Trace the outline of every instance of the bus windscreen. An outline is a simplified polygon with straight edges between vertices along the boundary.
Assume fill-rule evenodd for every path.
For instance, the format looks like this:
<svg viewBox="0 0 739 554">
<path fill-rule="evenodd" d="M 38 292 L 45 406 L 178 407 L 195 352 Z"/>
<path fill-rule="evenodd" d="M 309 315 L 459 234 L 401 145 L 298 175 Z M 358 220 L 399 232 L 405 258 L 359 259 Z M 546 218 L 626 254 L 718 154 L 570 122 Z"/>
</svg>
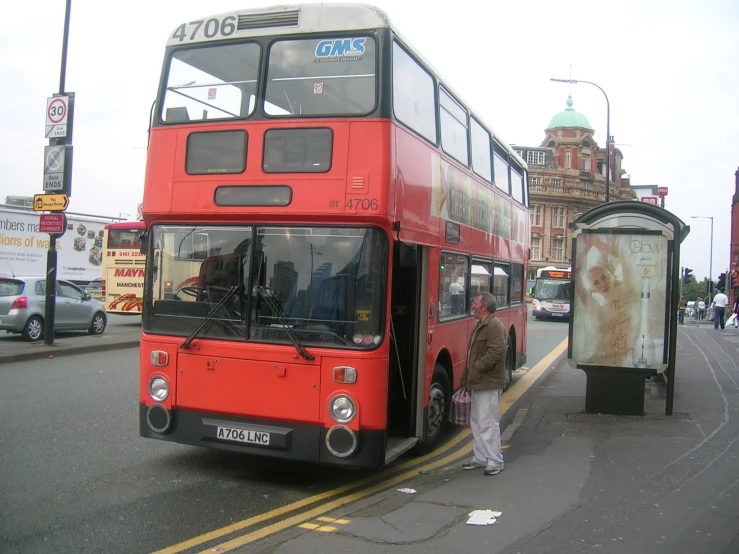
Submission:
<svg viewBox="0 0 739 554">
<path fill-rule="evenodd" d="M 141 229 L 109 229 L 108 234 L 108 240 L 107 249 L 126 249 L 128 248 L 135 249 L 140 249 L 140 234 L 144 231 Z"/>
</svg>

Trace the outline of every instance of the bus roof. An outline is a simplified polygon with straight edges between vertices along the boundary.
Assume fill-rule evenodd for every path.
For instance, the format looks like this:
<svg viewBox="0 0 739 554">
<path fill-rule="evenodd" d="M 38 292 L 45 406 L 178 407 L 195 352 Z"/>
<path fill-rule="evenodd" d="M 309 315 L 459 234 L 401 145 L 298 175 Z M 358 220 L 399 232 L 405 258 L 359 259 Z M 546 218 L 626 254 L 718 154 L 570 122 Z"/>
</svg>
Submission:
<svg viewBox="0 0 739 554">
<path fill-rule="evenodd" d="M 462 102 L 471 115 L 476 112 L 470 106 L 452 87 L 448 86 L 442 76 L 392 24 L 387 14 L 377 7 L 368 4 L 354 3 L 318 3 L 314 4 L 302 4 L 282 5 L 226 12 L 204 17 L 196 21 L 182 23 L 168 36 L 167 47 L 209 42 L 276 35 L 303 34 L 307 33 L 353 31 L 387 28 L 391 30 L 436 77 L 452 95 Z M 528 170 L 527 164 L 503 138 L 499 133 L 493 131 L 477 114 L 477 119 L 490 131 L 495 141 L 499 143 L 524 171 Z M 211 24 L 212 19 L 216 25 Z"/>
<path fill-rule="evenodd" d="M 133 221 L 131 222 L 121 222 L 113 223 L 105 225 L 105 229 L 141 229 L 141 230 L 145 229 L 145 221 Z"/>
</svg>

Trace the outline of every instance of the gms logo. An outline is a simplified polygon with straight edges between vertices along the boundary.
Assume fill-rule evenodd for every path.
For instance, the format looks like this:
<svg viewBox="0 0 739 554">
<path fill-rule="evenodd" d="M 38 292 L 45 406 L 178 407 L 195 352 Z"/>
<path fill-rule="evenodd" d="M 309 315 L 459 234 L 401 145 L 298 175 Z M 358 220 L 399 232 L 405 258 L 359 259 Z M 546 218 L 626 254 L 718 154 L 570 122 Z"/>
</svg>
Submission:
<svg viewBox="0 0 739 554">
<path fill-rule="evenodd" d="M 320 41 L 317 45 L 315 52 L 316 59 L 315 62 L 342 61 L 352 61 L 359 60 L 365 51 L 365 46 L 366 38 L 348 38 L 346 39 L 336 39 Z"/>
</svg>

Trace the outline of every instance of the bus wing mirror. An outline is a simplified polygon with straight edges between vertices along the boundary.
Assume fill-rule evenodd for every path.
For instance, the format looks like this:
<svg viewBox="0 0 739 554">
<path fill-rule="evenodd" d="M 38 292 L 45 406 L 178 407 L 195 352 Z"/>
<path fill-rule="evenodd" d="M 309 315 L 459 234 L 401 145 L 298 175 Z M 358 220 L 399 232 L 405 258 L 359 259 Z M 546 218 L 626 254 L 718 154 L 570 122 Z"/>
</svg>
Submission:
<svg viewBox="0 0 739 554">
<path fill-rule="evenodd" d="M 148 231 L 145 231 L 139 235 L 139 249 L 142 254 L 146 254 L 147 252 L 149 234 Z"/>
<path fill-rule="evenodd" d="M 399 263 L 401 268 L 414 268 L 418 267 L 418 259 L 417 244 L 407 244 L 401 242 L 399 245 Z"/>
</svg>

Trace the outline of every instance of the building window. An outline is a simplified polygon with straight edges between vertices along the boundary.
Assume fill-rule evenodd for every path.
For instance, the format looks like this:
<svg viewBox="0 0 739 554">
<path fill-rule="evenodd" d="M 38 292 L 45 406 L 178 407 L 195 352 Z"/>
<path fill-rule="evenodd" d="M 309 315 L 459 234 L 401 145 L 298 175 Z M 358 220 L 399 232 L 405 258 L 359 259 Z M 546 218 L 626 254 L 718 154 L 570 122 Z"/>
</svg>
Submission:
<svg viewBox="0 0 739 554">
<path fill-rule="evenodd" d="M 552 227 L 564 228 L 565 224 L 565 217 L 566 209 L 563 207 L 552 207 Z"/>
<path fill-rule="evenodd" d="M 563 251 L 564 239 L 560 238 L 552 238 L 552 259 L 555 261 L 562 261 L 563 257 Z"/>
<path fill-rule="evenodd" d="M 541 177 L 532 177 L 534 176 L 530 177 L 530 185 L 534 186 L 536 185 L 540 185 L 542 184 L 542 180 Z"/>
<path fill-rule="evenodd" d="M 591 146 L 590 142 L 586 140 L 587 141 L 583 141 L 582 146 L 585 148 L 590 148 Z"/>
<path fill-rule="evenodd" d="M 524 157 L 524 152 L 521 150 L 515 150 L 516 154 L 523 159 Z"/>
<path fill-rule="evenodd" d="M 562 186 L 562 179 L 560 178 L 550 178 L 550 182 L 552 186 Z"/>
<path fill-rule="evenodd" d="M 565 167 L 566 169 L 570 169 L 571 167 L 571 152 L 568 151 L 566 154 L 566 160 Z"/>
<path fill-rule="evenodd" d="M 542 221 L 543 205 L 532 205 L 530 208 L 530 217 L 532 226 L 542 226 Z"/>
<path fill-rule="evenodd" d="M 590 156 L 586 154 L 582 154 L 582 163 L 581 167 L 583 171 L 591 171 L 590 164 Z"/>
<path fill-rule="evenodd" d="M 551 148 L 555 147 L 555 141 L 549 141 L 548 145 L 547 146 Z"/>
<path fill-rule="evenodd" d="M 530 165 L 544 165 L 545 161 L 545 153 L 538 151 L 527 151 L 527 163 Z"/>
<path fill-rule="evenodd" d="M 541 260 L 541 237 L 532 237 L 531 242 L 531 260 Z"/>
</svg>

